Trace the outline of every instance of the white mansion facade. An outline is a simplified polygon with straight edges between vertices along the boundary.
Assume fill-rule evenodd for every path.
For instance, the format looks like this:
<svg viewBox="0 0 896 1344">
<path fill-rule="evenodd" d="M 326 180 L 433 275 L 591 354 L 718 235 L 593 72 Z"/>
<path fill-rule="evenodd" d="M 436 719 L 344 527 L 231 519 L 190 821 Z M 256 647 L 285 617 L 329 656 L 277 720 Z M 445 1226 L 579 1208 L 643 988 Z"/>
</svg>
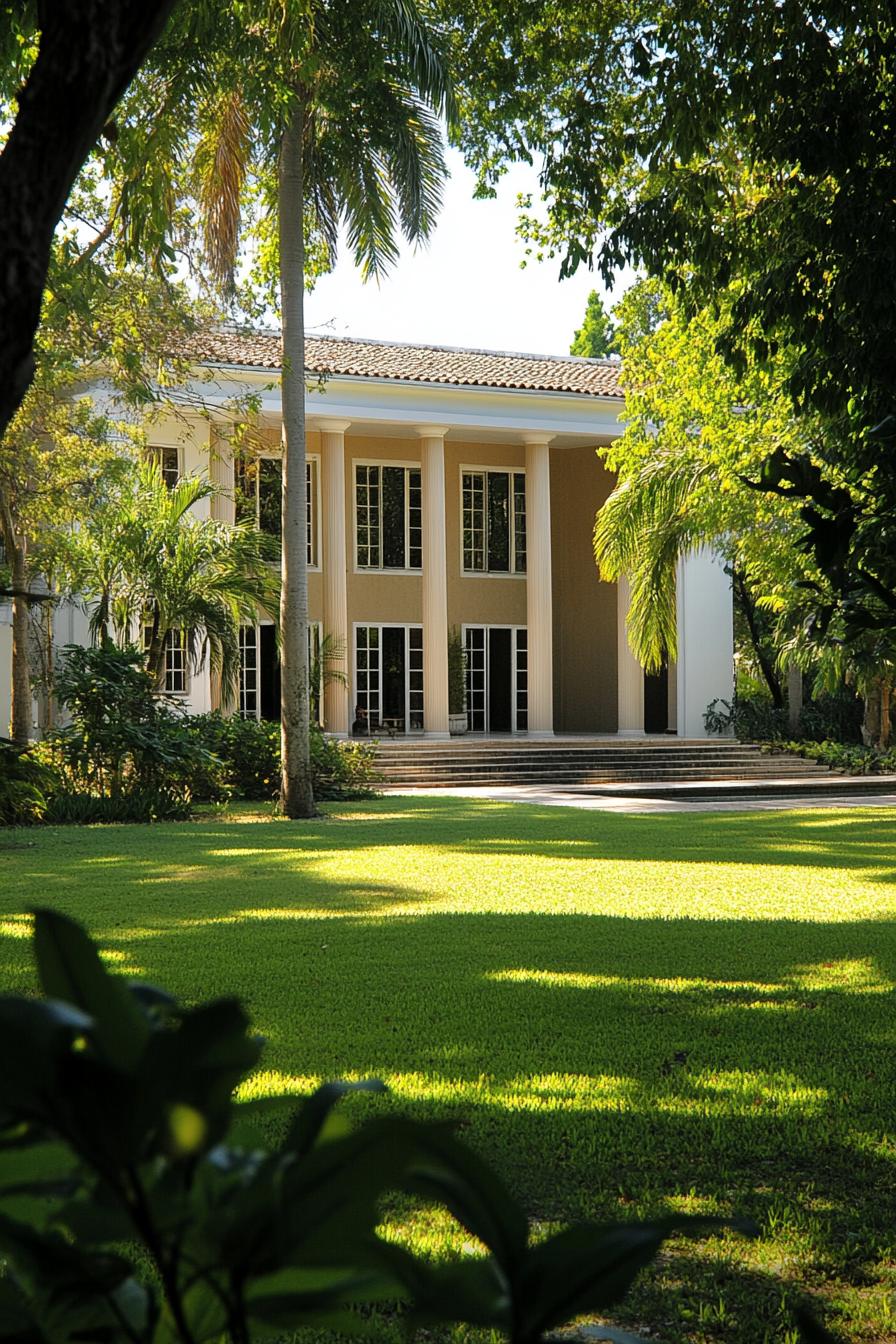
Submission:
<svg viewBox="0 0 896 1344">
<path fill-rule="evenodd" d="M 676 734 L 704 738 L 703 713 L 711 699 L 732 697 L 733 647 L 730 582 L 713 554 L 701 551 L 680 563 L 677 581 L 679 660 L 657 677 L 645 677 L 625 639 L 628 586 L 599 580 L 590 545 L 595 516 L 614 484 L 594 451 L 618 435 L 623 404 L 615 362 L 543 357 L 310 336 L 307 342 L 309 601 L 313 639 L 329 636 L 345 654 L 345 681 L 327 682 L 321 711 L 326 730 L 347 734 L 359 705 L 374 730 L 448 736 L 448 632 L 457 628 L 467 653 L 468 729 L 476 733 Z M 279 531 L 280 451 L 279 336 L 222 330 L 203 336 L 196 385 L 185 390 L 212 410 L 212 416 L 186 413 L 151 427 L 151 442 L 166 474 L 208 473 L 223 490 L 203 505 L 223 521 L 253 515 L 265 530 Z M 261 620 L 241 631 L 242 671 L 237 713 L 267 717 L 279 714 L 279 675 L 273 626 Z M 189 668 L 175 638 L 168 653 L 167 687 L 197 713 L 219 707 L 219 694 L 207 668 Z M 257 457 L 249 472 L 228 443 L 226 407 L 249 394 L 257 409 Z M 8 615 L 0 605 L 0 714 L 8 711 L 10 645 Z M 86 639 L 84 615 L 71 606 L 57 613 L 59 644 Z"/>
</svg>

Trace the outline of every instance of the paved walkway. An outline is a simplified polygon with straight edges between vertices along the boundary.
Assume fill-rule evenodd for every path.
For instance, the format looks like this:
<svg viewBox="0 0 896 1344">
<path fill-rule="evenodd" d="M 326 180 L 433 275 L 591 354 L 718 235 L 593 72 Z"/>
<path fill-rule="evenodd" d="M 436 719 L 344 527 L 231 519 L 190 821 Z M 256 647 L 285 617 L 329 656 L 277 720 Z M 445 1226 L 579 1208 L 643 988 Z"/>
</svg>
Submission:
<svg viewBox="0 0 896 1344">
<path fill-rule="evenodd" d="M 620 813 L 709 812 L 784 810 L 815 808 L 896 808 L 896 793 L 853 795 L 845 794 L 801 795 L 797 793 L 783 797 L 742 796 L 735 798 L 689 798 L 661 799 L 638 797 L 616 797 L 584 791 L 565 790 L 529 785 L 505 785 L 496 787 L 478 786 L 443 788 L 385 788 L 383 792 L 397 795 L 470 798 L 490 801 L 528 803 L 543 806 L 560 806 Z"/>
</svg>

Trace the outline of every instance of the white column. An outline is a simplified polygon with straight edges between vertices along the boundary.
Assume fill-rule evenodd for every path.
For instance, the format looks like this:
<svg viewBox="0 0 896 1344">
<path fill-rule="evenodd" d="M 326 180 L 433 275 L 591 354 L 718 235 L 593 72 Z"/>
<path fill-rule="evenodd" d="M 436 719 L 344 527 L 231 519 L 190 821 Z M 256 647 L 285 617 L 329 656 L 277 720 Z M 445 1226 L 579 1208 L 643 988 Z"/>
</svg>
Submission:
<svg viewBox="0 0 896 1344">
<path fill-rule="evenodd" d="M 704 738 L 708 736 L 703 717 L 708 704 L 715 699 L 731 701 L 734 683 L 733 666 L 733 608 L 730 576 L 725 573 L 723 560 L 709 548 L 702 548 L 679 561 L 677 576 L 677 619 L 678 651 L 677 668 L 678 734 L 680 738 Z"/>
<path fill-rule="evenodd" d="M 631 602 L 631 587 L 629 577 L 622 575 L 617 582 L 617 684 L 618 706 L 618 735 L 623 736 L 644 736 L 644 682 L 643 671 L 629 644 L 626 624 Z"/>
<path fill-rule="evenodd" d="M 528 683 L 528 730 L 530 735 L 553 736 L 553 641 L 550 480 L 549 447 L 551 436 L 539 434 L 524 435 L 526 450 L 526 558 Z"/>
<path fill-rule="evenodd" d="M 449 737 L 448 704 L 448 644 L 446 523 L 444 444 L 445 427 L 425 424 L 417 429 L 421 447 L 422 523 L 422 585 L 424 724 L 426 736 Z"/>
<path fill-rule="evenodd" d="M 351 423 L 345 420 L 323 419 L 314 422 L 321 435 L 322 569 L 323 591 L 323 634 L 328 636 L 343 650 L 342 661 L 346 681 L 331 680 L 324 687 L 324 722 L 327 730 L 340 736 L 348 735 L 350 723 L 349 702 L 351 690 L 351 653 L 347 599 L 345 434 Z"/>
<path fill-rule="evenodd" d="M 221 491 L 212 497 L 210 513 L 213 519 L 231 524 L 235 523 L 234 468 L 234 456 L 231 444 L 224 434 L 218 434 L 213 427 L 209 447 L 209 480 Z"/>
</svg>

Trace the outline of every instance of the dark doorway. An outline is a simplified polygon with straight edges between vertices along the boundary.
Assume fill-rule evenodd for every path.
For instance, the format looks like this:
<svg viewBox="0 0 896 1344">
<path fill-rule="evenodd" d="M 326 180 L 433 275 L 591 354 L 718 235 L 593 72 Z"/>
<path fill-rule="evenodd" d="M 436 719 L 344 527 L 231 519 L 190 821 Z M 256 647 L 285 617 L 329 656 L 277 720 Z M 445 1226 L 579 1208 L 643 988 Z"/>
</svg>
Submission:
<svg viewBox="0 0 896 1344">
<path fill-rule="evenodd" d="M 512 728 L 512 709 L 511 698 L 512 676 L 512 631 L 505 628 L 492 628 L 488 630 L 489 644 L 488 667 L 488 713 L 489 732 L 510 732 Z"/>
<path fill-rule="evenodd" d="M 400 731 L 405 731 L 406 708 L 406 696 L 405 629 L 401 627 L 382 627 L 382 717 L 383 723 Z"/>
<path fill-rule="evenodd" d="M 664 734 L 668 731 L 668 668 L 665 663 L 658 673 L 644 676 L 644 732 L 651 735 Z"/>
<path fill-rule="evenodd" d="M 280 694 L 280 668 L 274 625 L 259 625 L 259 703 L 260 717 L 265 720 L 277 721 L 281 717 Z"/>
</svg>

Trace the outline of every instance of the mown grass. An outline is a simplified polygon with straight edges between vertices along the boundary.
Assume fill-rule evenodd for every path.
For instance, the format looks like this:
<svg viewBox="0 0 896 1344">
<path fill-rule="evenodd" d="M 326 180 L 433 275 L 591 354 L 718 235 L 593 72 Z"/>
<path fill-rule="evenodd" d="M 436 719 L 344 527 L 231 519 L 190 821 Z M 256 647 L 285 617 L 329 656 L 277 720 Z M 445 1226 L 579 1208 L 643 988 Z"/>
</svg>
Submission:
<svg viewBox="0 0 896 1344">
<path fill-rule="evenodd" d="M 626 1218 L 679 1210 L 752 1214 L 764 1229 L 760 1241 L 678 1242 L 640 1282 L 619 1320 L 648 1325 L 666 1340 L 789 1340 L 792 1304 L 813 1296 L 834 1327 L 857 1342 L 891 1339 L 896 1329 L 896 1054 L 896 855 L 893 811 L 865 810 L 625 816 L 454 799 L 390 798 L 333 807 L 322 821 L 299 825 L 240 813 L 181 825 L 44 830 L 0 834 L 0 980 L 4 988 L 31 988 L 27 908 L 53 903 L 86 922 L 121 970 L 155 981 L 192 1000 L 236 991 L 268 1040 L 264 1069 L 243 1090 L 247 1100 L 302 1093 L 323 1077 L 378 1075 L 391 1084 L 391 1098 L 352 1101 L 356 1115 L 380 1105 L 458 1120 L 470 1142 L 495 1162 L 541 1226 L 576 1218 Z M 456 1253 L 464 1244 L 446 1217 L 425 1209 L 394 1214 L 396 1232 L 435 1254 Z"/>
</svg>

